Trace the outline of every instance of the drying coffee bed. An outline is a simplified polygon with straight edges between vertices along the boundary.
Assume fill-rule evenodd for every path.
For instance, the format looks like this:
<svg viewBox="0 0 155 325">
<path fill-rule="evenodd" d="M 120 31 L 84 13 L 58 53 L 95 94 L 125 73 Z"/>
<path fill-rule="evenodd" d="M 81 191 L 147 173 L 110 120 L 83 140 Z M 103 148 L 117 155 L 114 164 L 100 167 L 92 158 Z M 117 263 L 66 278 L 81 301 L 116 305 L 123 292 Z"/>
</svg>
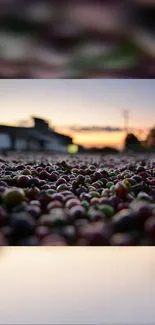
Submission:
<svg viewBox="0 0 155 325">
<path fill-rule="evenodd" d="M 146 245 L 147 246 L 155 244 L 155 159 L 148 157 L 122 155 L 110 156 L 87 156 L 83 155 L 71 156 L 52 156 L 28 154 L 21 156 L 11 154 L 7 156 L 1 156 L 0 163 L 0 245 L 5 246 L 9 245 L 14 246 L 114 246 Z"/>
</svg>

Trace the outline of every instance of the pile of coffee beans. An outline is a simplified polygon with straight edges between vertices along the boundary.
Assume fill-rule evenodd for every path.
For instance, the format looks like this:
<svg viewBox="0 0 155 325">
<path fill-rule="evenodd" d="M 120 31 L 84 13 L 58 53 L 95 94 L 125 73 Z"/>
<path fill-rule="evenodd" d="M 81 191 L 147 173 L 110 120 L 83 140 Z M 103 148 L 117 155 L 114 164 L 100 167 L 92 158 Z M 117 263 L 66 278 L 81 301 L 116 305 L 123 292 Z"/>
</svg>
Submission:
<svg viewBox="0 0 155 325">
<path fill-rule="evenodd" d="M 59 156 L 27 154 L 20 156 L 14 154 L 0 157 L 0 245 L 3 246 L 71 246 L 144 246 L 155 245 L 155 159 L 146 157 L 122 155 L 110 156 L 89 156 L 82 155 Z"/>
</svg>

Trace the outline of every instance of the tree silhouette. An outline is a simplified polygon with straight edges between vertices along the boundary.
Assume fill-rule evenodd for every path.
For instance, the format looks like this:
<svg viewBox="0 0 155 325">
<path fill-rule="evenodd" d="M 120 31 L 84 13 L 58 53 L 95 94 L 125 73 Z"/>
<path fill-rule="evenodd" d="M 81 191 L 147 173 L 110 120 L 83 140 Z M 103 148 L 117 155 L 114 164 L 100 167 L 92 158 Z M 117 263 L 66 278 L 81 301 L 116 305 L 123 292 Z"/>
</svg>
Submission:
<svg viewBox="0 0 155 325">
<path fill-rule="evenodd" d="M 126 136 L 124 145 L 125 149 L 126 150 L 139 151 L 141 148 L 141 142 L 139 140 L 134 134 L 130 133 L 131 134 L 127 134 L 127 136 Z"/>
<path fill-rule="evenodd" d="M 155 149 L 155 127 L 153 128 L 149 131 L 147 138 L 146 137 L 146 141 L 147 147 L 151 149 Z"/>
</svg>

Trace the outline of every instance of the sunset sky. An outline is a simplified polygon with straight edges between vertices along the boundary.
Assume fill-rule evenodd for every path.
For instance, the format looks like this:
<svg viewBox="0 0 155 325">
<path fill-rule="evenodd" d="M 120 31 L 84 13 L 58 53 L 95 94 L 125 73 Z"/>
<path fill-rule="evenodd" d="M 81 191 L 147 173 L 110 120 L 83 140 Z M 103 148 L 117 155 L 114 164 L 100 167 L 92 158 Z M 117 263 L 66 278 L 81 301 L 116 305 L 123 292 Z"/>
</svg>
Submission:
<svg viewBox="0 0 155 325">
<path fill-rule="evenodd" d="M 123 110 L 129 110 L 129 128 L 142 138 L 146 136 L 149 128 L 155 125 L 155 80 L 135 80 L 105 79 L 65 80 L 52 79 L 16 80 L 0 80 L 0 123 L 15 125 L 22 121 L 27 121 L 31 124 L 31 116 L 36 116 L 47 119 L 55 128 L 58 131 L 72 136 L 75 143 L 87 146 L 105 146 L 107 145 L 121 147 L 124 137 L 123 126 L 124 128 Z M 79 129 L 86 128 L 85 131 Z M 108 131 L 104 130 L 109 127 Z"/>
</svg>

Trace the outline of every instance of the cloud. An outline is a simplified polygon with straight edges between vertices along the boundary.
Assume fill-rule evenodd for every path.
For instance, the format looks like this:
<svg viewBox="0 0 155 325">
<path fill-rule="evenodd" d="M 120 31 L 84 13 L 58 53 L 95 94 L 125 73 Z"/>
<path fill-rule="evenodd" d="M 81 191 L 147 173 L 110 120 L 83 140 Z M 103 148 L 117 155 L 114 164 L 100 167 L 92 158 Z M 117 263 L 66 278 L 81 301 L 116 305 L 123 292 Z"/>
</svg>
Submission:
<svg viewBox="0 0 155 325">
<path fill-rule="evenodd" d="M 78 132 L 119 132 L 123 131 L 123 128 L 118 127 L 114 127 L 106 126 L 105 127 L 101 126 L 93 126 L 87 127 L 83 126 L 83 127 L 74 126 L 70 126 L 69 128 L 71 131 Z"/>
</svg>

